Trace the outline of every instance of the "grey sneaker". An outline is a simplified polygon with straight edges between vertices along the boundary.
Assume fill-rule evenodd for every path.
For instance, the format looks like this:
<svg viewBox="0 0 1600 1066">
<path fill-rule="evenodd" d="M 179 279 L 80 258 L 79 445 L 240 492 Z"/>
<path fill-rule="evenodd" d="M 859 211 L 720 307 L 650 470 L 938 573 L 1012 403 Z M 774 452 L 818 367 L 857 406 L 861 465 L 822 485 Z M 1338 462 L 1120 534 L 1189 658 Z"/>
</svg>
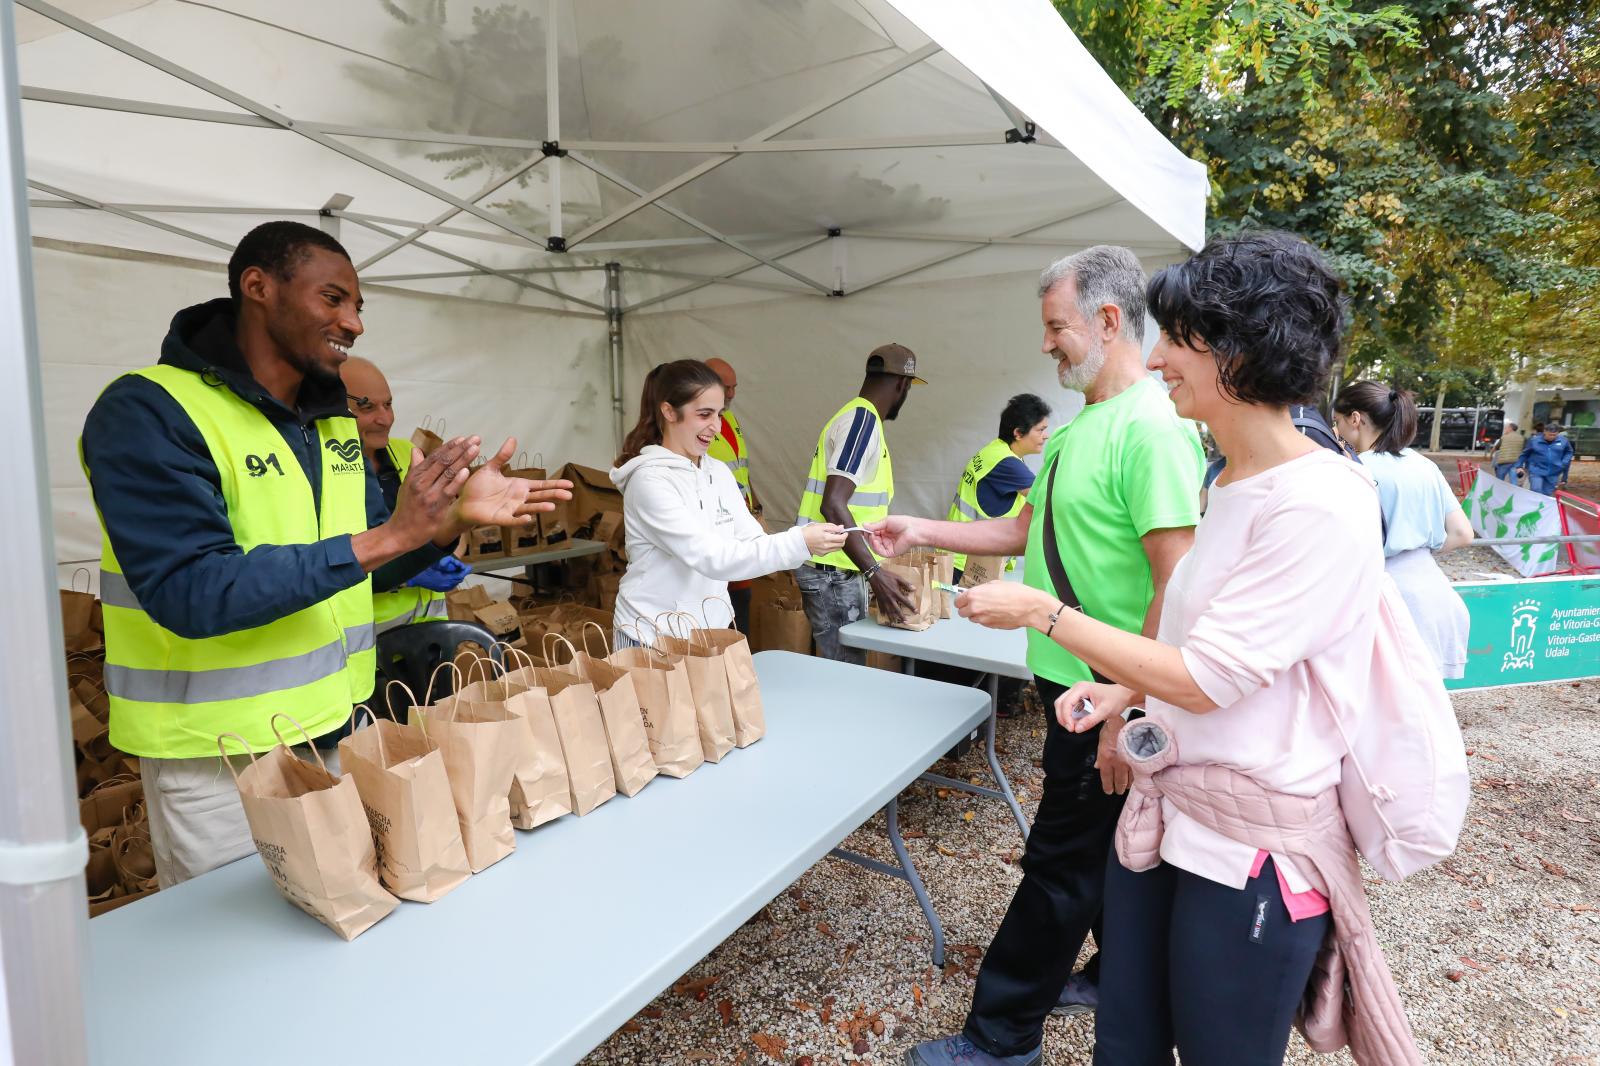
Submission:
<svg viewBox="0 0 1600 1066">
<path fill-rule="evenodd" d="M 1004 1057 L 991 1055 L 979 1049 L 961 1034 L 920 1044 L 906 1051 L 903 1059 L 905 1066 L 1039 1066 L 1042 1054 L 1042 1045 L 1027 1053 Z"/>
<path fill-rule="evenodd" d="M 1094 1013 L 1098 1005 L 1098 987 L 1080 972 L 1070 975 L 1056 1006 L 1051 1011 L 1052 1015 L 1066 1017 Z"/>
</svg>

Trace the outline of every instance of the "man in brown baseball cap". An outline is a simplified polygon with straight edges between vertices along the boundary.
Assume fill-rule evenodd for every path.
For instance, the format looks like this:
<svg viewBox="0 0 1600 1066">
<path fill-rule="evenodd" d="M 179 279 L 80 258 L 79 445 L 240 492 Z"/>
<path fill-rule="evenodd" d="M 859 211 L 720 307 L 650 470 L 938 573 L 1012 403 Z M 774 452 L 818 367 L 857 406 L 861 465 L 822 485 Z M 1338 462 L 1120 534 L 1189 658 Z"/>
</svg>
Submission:
<svg viewBox="0 0 1600 1066">
<path fill-rule="evenodd" d="M 827 522 L 859 527 L 887 517 L 893 494 L 892 462 L 881 424 L 896 419 L 914 384 L 926 384 L 917 374 L 917 359 L 910 349 L 895 342 L 873 349 L 866 362 L 865 377 L 858 395 L 837 412 L 823 428 L 802 493 L 799 522 Z M 882 569 L 863 535 L 851 534 L 842 550 L 812 559 L 795 572 L 819 656 L 864 664 L 865 652 L 840 645 L 838 629 L 865 616 L 869 584 L 884 613 L 898 620 L 912 609 L 912 588 L 894 574 Z"/>
</svg>

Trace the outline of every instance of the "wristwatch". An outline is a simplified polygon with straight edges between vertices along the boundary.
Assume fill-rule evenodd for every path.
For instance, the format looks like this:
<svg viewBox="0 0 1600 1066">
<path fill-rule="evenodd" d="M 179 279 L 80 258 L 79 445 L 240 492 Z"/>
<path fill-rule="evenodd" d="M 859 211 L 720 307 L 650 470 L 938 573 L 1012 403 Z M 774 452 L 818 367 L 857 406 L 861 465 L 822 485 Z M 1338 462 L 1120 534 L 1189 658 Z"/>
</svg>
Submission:
<svg viewBox="0 0 1600 1066">
<path fill-rule="evenodd" d="M 881 564 L 875 563 L 861 574 L 868 583 L 878 574 L 881 569 Z"/>
</svg>

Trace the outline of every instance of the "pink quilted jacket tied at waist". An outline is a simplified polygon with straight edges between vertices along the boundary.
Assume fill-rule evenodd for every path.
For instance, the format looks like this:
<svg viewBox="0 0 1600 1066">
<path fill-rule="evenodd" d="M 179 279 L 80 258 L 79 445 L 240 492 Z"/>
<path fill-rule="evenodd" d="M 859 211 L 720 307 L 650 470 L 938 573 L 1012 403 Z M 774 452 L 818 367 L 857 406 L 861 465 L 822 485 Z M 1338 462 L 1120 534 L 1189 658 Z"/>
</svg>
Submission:
<svg viewBox="0 0 1600 1066">
<path fill-rule="evenodd" d="M 1116 831 L 1116 852 L 1125 869 L 1139 873 L 1159 865 L 1163 829 L 1163 798 L 1186 816 L 1223 835 L 1257 849 L 1288 856 L 1308 882 L 1329 900 L 1332 922 L 1307 988 L 1298 1023 L 1310 1047 L 1327 1054 L 1347 1045 L 1359 1066 L 1420 1066 L 1422 1060 L 1387 964 L 1377 943 L 1354 845 L 1339 807 L 1337 787 L 1310 798 L 1270 790 L 1235 770 L 1214 764 L 1179 765 L 1176 741 L 1159 723 L 1141 718 L 1124 727 L 1117 744 L 1134 771 L 1134 785 Z"/>
</svg>

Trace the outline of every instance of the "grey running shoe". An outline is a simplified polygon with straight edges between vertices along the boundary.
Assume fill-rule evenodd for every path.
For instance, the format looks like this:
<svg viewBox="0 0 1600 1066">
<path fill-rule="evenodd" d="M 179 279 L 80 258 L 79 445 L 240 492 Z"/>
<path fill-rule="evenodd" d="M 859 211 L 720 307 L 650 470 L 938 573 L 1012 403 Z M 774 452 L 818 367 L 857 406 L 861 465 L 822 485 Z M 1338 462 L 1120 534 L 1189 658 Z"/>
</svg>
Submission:
<svg viewBox="0 0 1600 1066">
<path fill-rule="evenodd" d="M 1070 975 L 1057 1004 L 1051 1011 L 1052 1015 L 1066 1017 L 1094 1013 L 1098 1005 L 1098 987 L 1080 972 Z"/>
<path fill-rule="evenodd" d="M 991 1055 L 981 1050 L 961 1034 L 920 1044 L 906 1051 L 903 1059 L 905 1066 L 1038 1066 L 1041 1060 L 1042 1045 L 1028 1053 L 1004 1057 Z"/>
</svg>

